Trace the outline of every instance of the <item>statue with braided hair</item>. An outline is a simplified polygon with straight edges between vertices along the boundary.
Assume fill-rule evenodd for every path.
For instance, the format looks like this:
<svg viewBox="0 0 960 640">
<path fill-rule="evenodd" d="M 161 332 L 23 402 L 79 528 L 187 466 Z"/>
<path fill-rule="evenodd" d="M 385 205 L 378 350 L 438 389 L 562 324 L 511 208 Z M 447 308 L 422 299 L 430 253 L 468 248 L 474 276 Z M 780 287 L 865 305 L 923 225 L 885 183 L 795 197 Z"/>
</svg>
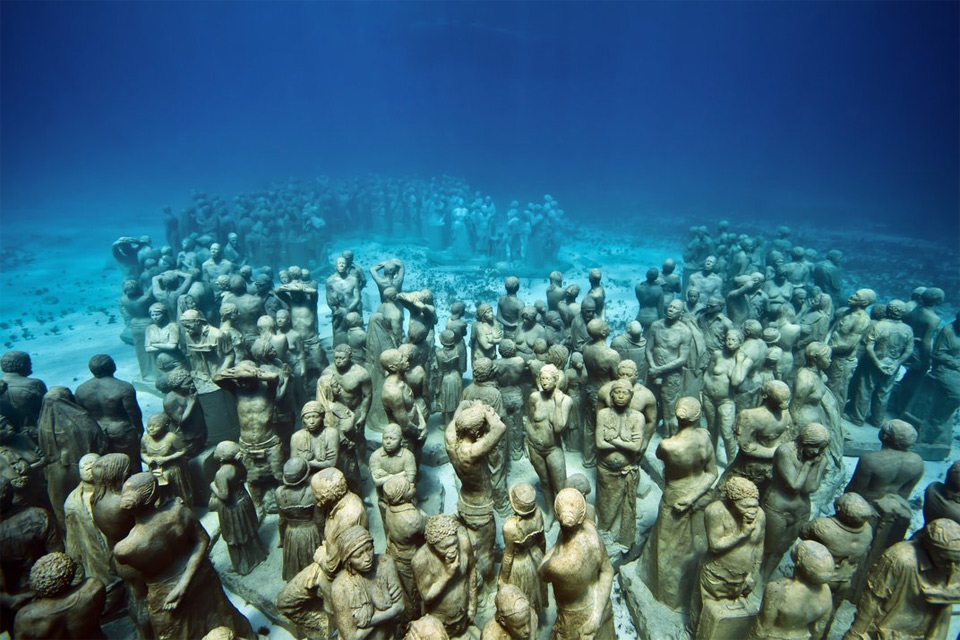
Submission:
<svg viewBox="0 0 960 640">
<path fill-rule="evenodd" d="M 478 603 L 476 566 L 471 541 L 466 531 L 453 515 L 441 514 L 428 518 L 424 532 L 426 543 L 417 551 L 412 560 L 412 565 L 418 589 L 423 600 L 424 612 L 435 617 L 442 622 L 447 633 L 452 637 L 459 636 L 472 626 Z"/>
<path fill-rule="evenodd" d="M 186 640 L 201 637 L 216 626 L 228 626 L 240 637 L 253 637 L 253 631 L 249 623 L 230 602 L 223 591 L 219 578 L 208 557 L 209 537 L 190 507 L 177 498 L 158 506 L 157 480 L 151 473 L 139 473 L 130 477 L 123 485 L 121 493 L 121 507 L 133 516 L 135 524 L 126 537 L 115 544 L 114 555 L 118 561 L 136 570 L 146 584 L 148 614 L 157 637 Z"/>
</svg>

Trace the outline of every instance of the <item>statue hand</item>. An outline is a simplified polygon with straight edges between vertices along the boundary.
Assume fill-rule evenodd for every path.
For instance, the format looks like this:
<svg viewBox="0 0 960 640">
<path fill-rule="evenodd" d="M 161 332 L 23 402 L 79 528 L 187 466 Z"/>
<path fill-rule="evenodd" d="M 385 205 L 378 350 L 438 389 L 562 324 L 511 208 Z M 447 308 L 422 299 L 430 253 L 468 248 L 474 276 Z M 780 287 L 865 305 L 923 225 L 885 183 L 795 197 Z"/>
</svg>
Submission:
<svg viewBox="0 0 960 640">
<path fill-rule="evenodd" d="M 178 584 L 168 595 L 162 607 L 163 610 L 170 611 L 177 609 L 185 593 L 185 587 Z"/>
</svg>

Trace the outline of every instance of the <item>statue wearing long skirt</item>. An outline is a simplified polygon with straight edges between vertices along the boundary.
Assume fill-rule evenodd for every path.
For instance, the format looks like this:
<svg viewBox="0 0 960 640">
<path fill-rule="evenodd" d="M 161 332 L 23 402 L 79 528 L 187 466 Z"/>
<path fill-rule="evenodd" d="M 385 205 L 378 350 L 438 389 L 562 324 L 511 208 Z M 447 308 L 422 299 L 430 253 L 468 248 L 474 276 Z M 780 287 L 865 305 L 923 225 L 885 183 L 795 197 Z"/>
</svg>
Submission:
<svg viewBox="0 0 960 640">
<path fill-rule="evenodd" d="M 285 463 L 283 470 L 283 485 L 277 489 L 278 521 L 280 541 L 283 551 L 283 560 L 282 579 L 288 581 L 313 561 L 313 555 L 322 540 L 316 510 L 316 505 L 309 483 L 310 470 L 306 461 L 301 458 L 292 458 Z"/>
<path fill-rule="evenodd" d="M 246 477 L 246 471 L 240 460 L 240 448 L 235 442 L 223 441 L 215 448 L 214 457 L 220 465 L 211 484 L 210 510 L 219 514 L 221 534 L 227 546 L 234 570 L 241 575 L 248 574 L 267 557 L 267 552 L 259 536 L 259 521 L 253 501 L 244 484 Z"/>
</svg>

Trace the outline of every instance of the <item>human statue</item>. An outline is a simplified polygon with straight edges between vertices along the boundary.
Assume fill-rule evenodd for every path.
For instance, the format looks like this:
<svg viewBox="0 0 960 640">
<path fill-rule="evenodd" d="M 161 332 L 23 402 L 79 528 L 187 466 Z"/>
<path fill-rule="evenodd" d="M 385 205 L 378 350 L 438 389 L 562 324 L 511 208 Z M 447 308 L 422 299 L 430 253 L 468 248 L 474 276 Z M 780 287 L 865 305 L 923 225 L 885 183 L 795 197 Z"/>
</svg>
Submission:
<svg viewBox="0 0 960 640">
<path fill-rule="evenodd" d="M 860 640 L 870 638 L 924 638 L 934 640 L 947 640 L 949 632 L 951 612 L 960 602 L 960 584 L 957 580 L 958 565 L 960 561 L 960 524 L 948 519 L 938 519 L 929 523 L 912 539 L 899 542 L 885 551 L 869 570 L 865 590 L 857 605 L 857 612 L 851 627 L 843 640 Z"/>
<path fill-rule="evenodd" d="M 103 454 L 108 452 L 108 442 L 99 425 L 92 415 L 75 401 L 74 396 L 67 387 L 52 387 L 44 396 L 37 428 L 37 442 L 45 463 L 43 467 L 45 483 L 53 513 L 60 529 L 64 529 L 64 501 L 80 482 L 78 462 L 86 453 Z"/>
<path fill-rule="evenodd" d="M 839 304 L 841 291 L 843 283 L 841 271 L 844 256 L 842 251 L 834 249 L 827 251 L 825 259 L 815 264 L 812 274 L 812 279 L 814 284 L 822 289 L 824 293 L 833 299 L 835 304 Z"/>
<path fill-rule="evenodd" d="M 153 376 L 152 362 L 145 349 L 145 335 L 147 327 L 152 323 L 149 312 L 149 307 L 155 301 L 151 290 L 144 291 L 143 287 L 137 279 L 128 279 L 123 282 L 122 288 L 123 294 L 119 301 L 120 307 L 130 334 L 138 362 L 141 379 L 147 379 Z"/>
<path fill-rule="evenodd" d="M 379 306 L 377 312 L 382 318 L 383 324 L 395 343 L 398 345 L 403 342 L 404 326 L 404 307 L 400 305 L 398 300 L 399 292 L 392 287 L 387 287 L 383 294 L 383 300 Z"/>
<path fill-rule="evenodd" d="M 663 419 L 666 432 L 670 436 L 676 431 L 677 421 L 674 411 L 682 392 L 683 370 L 688 363 L 692 336 L 690 329 L 681 321 L 683 310 L 683 302 L 675 299 L 667 306 L 663 319 L 654 321 L 646 331 L 647 341 L 648 381 L 655 392 L 659 394 L 663 410 Z"/>
<path fill-rule="evenodd" d="M 99 579 L 105 586 L 110 587 L 118 580 L 111 564 L 112 557 L 103 534 L 96 528 L 93 519 L 91 502 L 95 488 L 93 481 L 93 468 L 100 455 L 95 453 L 88 453 L 81 457 L 78 464 L 80 482 L 67 497 L 64 504 L 65 528 L 64 551 L 82 567 L 86 577 Z"/>
<path fill-rule="evenodd" d="M 648 332 L 653 322 L 664 317 L 665 309 L 663 286 L 659 280 L 660 276 L 659 270 L 651 267 L 646 273 L 645 281 L 638 283 L 635 288 L 635 294 L 640 308 L 635 319 L 642 325 L 644 333 Z"/>
<path fill-rule="evenodd" d="M 427 614 L 411 622 L 402 640 L 449 640 L 449 637 L 442 622 L 437 618 L 431 615 Z"/>
<path fill-rule="evenodd" d="M 610 597 L 614 573 L 603 542 L 594 524 L 586 519 L 586 503 L 582 494 L 574 488 L 565 488 L 558 493 L 554 503 L 554 513 L 561 527 L 556 543 L 547 551 L 539 570 L 542 581 L 552 586 L 557 609 L 557 617 L 550 636 L 558 639 L 575 638 L 594 638 L 598 640 L 612 640 L 616 639 Z"/>
<path fill-rule="evenodd" d="M 570 328 L 570 346 L 576 351 L 582 351 L 585 346 L 591 342 L 588 327 L 590 321 L 597 319 L 596 310 L 596 302 L 587 295 L 579 306 L 578 313 L 573 317 Z"/>
<path fill-rule="evenodd" d="M 612 383 L 610 391 L 610 406 L 600 409 L 596 416 L 597 476 L 597 491 L 596 506 L 599 530 L 610 534 L 625 553 L 632 547 L 636 534 L 636 506 L 637 492 L 640 479 L 640 462 L 649 443 L 643 414 L 630 408 L 634 388 L 628 380 L 618 379 Z"/>
<path fill-rule="evenodd" d="M 606 322 L 598 318 L 593 318 L 587 325 L 590 341 L 583 349 L 583 358 L 586 375 L 586 379 L 581 391 L 583 427 L 582 443 L 584 467 L 590 468 L 596 466 L 598 454 L 596 447 L 597 443 L 596 430 L 599 401 L 599 391 L 606 384 L 618 379 L 619 354 L 607 345 L 607 338 L 609 334 L 609 327 Z"/>
<path fill-rule="evenodd" d="M 559 311 L 560 302 L 564 299 L 565 293 L 565 288 L 563 284 L 563 274 L 559 271 L 551 271 L 548 277 L 548 283 L 546 293 L 546 301 L 548 310 L 555 311 Z"/>
<path fill-rule="evenodd" d="M 466 369 L 467 358 L 465 349 L 462 348 L 462 339 L 458 341 L 457 334 L 446 328 L 439 336 L 441 346 L 435 350 L 436 365 L 435 370 L 438 380 L 432 387 L 436 390 L 439 407 L 443 415 L 444 423 L 449 423 L 459 403 L 463 387 L 463 373 Z"/>
<path fill-rule="evenodd" d="M 62 638 L 83 640 L 107 639 L 101 627 L 101 614 L 106 598 L 104 584 L 95 577 L 88 577 L 75 584 L 74 579 L 82 568 L 73 558 L 63 552 L 54 552 L 41 557 L 31 568 L 29 582 L 34 598 L 17 612 L 13 625 L 14 638 L 29 640 L 44 640 L 52 638 Z"/>
<path fill-rule="evenodd" d="M 768 489 L 763 497 L 762 507 L 766 517 L 766 533 L 761 571 L 764 578 L 769 579 L 780 563 L 784 555 L 799 535 L 802 525 L 810 519 L 811 511 L 810 497 L 819 487 L 828 463 L 826 452 L 830 437 L 825 427 L 816 423 L 808 423 L 800 428 L 794 441 L 785 443 L 777 447 L 773 460 L 773 473 Z"/>
<path fill-rule="evenodd" d="M 433 292 L 429 289 L 424 289 L 420 291 L 398 294 L 396 300 L 398 304 L 409 312 L 408 335 L 418 328 L 424 336 L 425 343 L 432 346 L 435 342 L 434 328 L 438 321 Z"/>
<path fill-rule="evenodd" d="M 14 350 L 6 352 L 0 359 L 0 368 L 3 372 L 2 380 L 6 383 L 7 387 L 4 397 L 9 406 L 5 414 L 17 433 L 23 433 L 32 439 L 36 440 L 36 429 L 41 410 L 42 400 L 48 389 L 42 380 L 30 377 L 32 373 L 32 360 L 26 352 Z"/>
<path fill-rule="evenodd" d="M 204 447 L 207 437 L 207 431 L 206 420 L 199 399 L 196 387 L 191 374 L 186 369 L 178 368 L 171 372 L 166 378 L 170 388 L 164 397 L 163 402 L 164 412 L 170 420 L 172 428 L 177 432 L 182 439 L 186 448 L 187 456 L 192 457 L 198 455 Z"/>
<path fill-rule="evenodd" d="M 386 376 L 384 370 L 380 365 L 380 361 L 382 353 L 391 349 L 395 349 L 399 344 L 389 330 L 382 314 L 375 313 L 370 316 L 368 325 L 366 349 L 367 363 L 366 367 L 371 377 L 372 398 L 381 398 L 383 383 Z M 382 402 L 371 402 L 370 410 L 367 421 L 373 431 L 380 431 L 387 422 L 386 414 Z"/>
<path fill-rule="evenodd" d="M 695 288 L 700 291 L 701 298 L 705 301 L 715 296 L 720 296 L 722 293 L 723 281 L 721 276 L 714 271 L 717 265 L 717 258 L 712 255 L 705 257 L 701 271 L 692 273 L 689 280 L 688 288 Z"/>
<path fill-rule="evenodd" d="M 327 638 L 333 612 L 331 598 L 332 582 L 341 567 L 343 559 L 338 546 L 339 536 L 349 528 L 356 525 L 366 528 L 369 524 L 367 513 L 359 496 L 349 491 L 342 472 L 332 466 L 313 474 L 310 479 L 311 490 L 319 513 L 319 521 L 324 523 L 322 544 L 315 551 L 312 563 L 301 571 L 282 588 L 276 599 L 278 611 L 297 625 L 299 635 L 313 639 Z"/>
<path fill-rule="evenodd" d="M 464 527 L 451 515 L 441 514 L 428 518 L 424 532 L 425 543 L 413 556 L 412 565 L 417 587 L 423 601 L 423 611 L 439 620 L 450 637 L 459 637 L 472 627 L 478 604 L 478 569 L 469 535 Z"/>
<path fill-rule="evenodd" d="M 932 368 L 920 385 L 911 403 L 906 408 L 903 417 L 912 421 L 921 416 L 918 405 L 926 405 L 925 420 L 916 420 L 920 427 L 920 442 L 924 444 L 948 442 L 952 440 L 953 418 L 960 405 L 960 312 L 952 322 L 945 324 L 939 331 L 935 339 L 930 357 Z"/>
<path fill-rule="evenodd" d="M 389 349 L 380 354 L 380 364 L 386 374 L 381 391 L 381 399 L 388 423 L 398 424 L 401 428 L 404 436 L 404 443 L 414 454 L 419 467 L 423 446 L 426 440 L 426 417 L 415 408 L 415 397 L 412 389 L 403 376 L 411 366 L 406 351 L 401 349 Z"/>
<path fill-rule="evenodd" d="M 240 446 L 231 441 L 224 441 L 218 444 L 214 452 L 214 457 L 219 466 L 210 485 L 211 495 L 209 502 L 210 511 L 218 513 L 221 534 L 226 544 L 234 571 L 240 575 L 246 575 L 267 558 L 268 553 L 259 535 L 260 521 L 252 498 L 244 485 L 246 470 L 242 463 Z"/>
<path fill-rule="evenodd" d="M 794 285 L 788 280 L 788 270 L 785 264 L 776 269 L 774 278 L 765 281 L 761 289 L 764 295 L 765 301 L 765 315 L 767 320 L 771 321 L 779 317 L 781 310 L 785 305 L 789 305 L 794 293 Z"/>
<path fill-rule="evenodd" d="M 498 345 L 499 358 L 496 362 L 496 376 L 504 414 L 503 419 L 507 426 L 507 434 L 503 444 L 507 454 L 511 460 L 517 460 L 524 456 L 524 427 L 523 423 L 524 405 L 524 388 L 529 388 L 530 373 L 526 361 L 518 353 L 515 342 L 509 338 L 504 338 Z M 501 472 L 494 480 L 498 487 L 498 491 L 502 489 L 500 506 L 505 506 L 506 500 L 506 459 Z"/>
<path fill-rule="evenodd" d="M 179 327 L 165 306 L 160 303 L 153 303 L 148 310 L 152 323 L 145 330 L 145 341 L 144 350 L 152 359 L 153 375 L 157 375 L 157 360 L 161 354 L 166 354 L 178 360 L 181 360 Z"/>
<path fill-rule="evenodd" d="M 546 549 L 543 515 L 537 506 L 535 489 L 529 483 L 519 483 L 511 486 L 509 496 L 513 514 L 506 519 L 503 525 L 504 553 L 497 582 L 499 592 L 508 586 L 518 588 L 535 612 L 544 612 L 548 604 L 546 586 L 540 579 L 539 570 Z"/>
<path fill-rule="evenodd" d="M 102 456 L 94 462 L 91 472 L 94 486 L 94 491 L 91 497 L 91 511 L 93 522 L 106 541 L 107 552 L 113 559 L 113 571 L 123 582 L 129 616 L 144 639 L 154 637 L 149 616 L 147 601 L 147 586 L 143 578 L 136 569 L 123 563 L 113 553 L 115 545 L 127 536 L 135 524 L 135 519 L 130 511 L 123 507 L 121 492 L 122 486 L 132 473 L 132 460 L 125 454 L 111 453 Z"/>
<path fill-rule="evenodd" d="M 318 292 L 316 288 L 309 287 L 301 282 L 292 282 L 278 287 L 275 292 L 277 297 L 288 306 L 292 330 L 301 338 L 303 346 L 305 363 L 307 368 L 304 374 L 306 388 L 312 382 L 314 377 L 318 374 L 325 357 L 320 344 L 318 329 Z"/>
<path fill-rule="evenodd" d="M 200 265 L 203 279 L 211 286 L 220 275 L 233 275 L 235 268 L 234 263 L 224 256 L 223 247 L 218 243 L 214 243 L 209 246 L 210 257 Z"/>
<path fill-rule="evenodd" d="M 188 271 L 170 270 L 154 276 L 151 281 L 151 288 L 152 294 L 157 303 L 163 306 L 169 318 L 176 318 L 179 299 L 190 291 L 191 287 L 199 273 L 198 269 L 191 269 Z"/>
<path fill-rule="evenodd" d="M 222 367 L 228 353 L 232 350 L 227 338 L 217 328 L 210 326 L 197 310 L 187 310 L 181 315 L 180 324 L 183 329 L 183 335 L 184 347 L 190 367 L 192 373 L 208 380 Z"/>
<path fill-rule="evenodd" d="M 315 550 L 319 547 L 322 541 L 320 523 L 317 516 L 315 503 L 309 482 L 311 473 L 309 465 L 303 458 L 293 457 L 285 462 L 283 469 L 283 485 L 277 489 L 276 495 L 278 511 L 278 526 L 280 542 L 283 552 L 282 577 L 284 581 L 292 580 L 298 573 L 312 563 Z"/>
<path fill-rule="evenodd" d="M 832 350 L 830 346 L 817 342 L 811 342 L 804 350 L 805 365 L 797 370 L 793 386 L 793 393 L 790 403 L 790 414 L 795 426 L 811 423 L 817 423 L 827 428 L 830 438 L 828 449 L 829 462 L 821 488 L 813 497 L 814 505 L 818 510 L 830 502 L 845 477 L 843 464 L 844 446 L 844 435 L 840 415 L 842 409 L 829 385 L 829 374 L 832 364 Z"/>
<path fill-rule="evenodd" d="M 726 315 L 735 326 L 742 327 L 747 320 L 759 320 L 764 316 L 767 305 L 767 294 L 764 290 L 765 278 L 763 274 L 758 271 L 740 275 L 733 278 L 733 287 L 726 295 Z M 782 298 L 786 296 L 789 290 L 781 294 Z"/>
<path fill-rule="evenodd" d="M 242 334 L 245 343 L 248 348 L 258 336 L 257 323 L 258 319 L 266 313 L 264 301 L 258 294 L 249 291 L 245 279 L 240 275 L 232 275 L 229 280 L 229 291 L 223 296 L 221 306 L 228 303 L 234 305 L 237 312 L 233 320 L 234 327 Z"/>
<path fill-rule="evenodd" d="M 739 448 L 735 458 L 724 473 L 724 477 L 739 475 L 751 480 L 757 487 L 761 494 L 765 494 L 773 476 L 774 455 L 778 447 L 792 440 L 794 433 L 794 425 L 788 410 L 791 396 L 790 389 L 786 383 L 778 380 L 765 382 L 761 390 L 762 403 L 759 407 L 745 410 L 737 415 L 735 432 Z"/>
<path fill-rule="evenodd" d="M 540 370 L 537 380 L 537 390 L 532 392 L 527 403 L 527 418 L 524 422 L 528 455 L 539 480 L 540 487 L 546 504 L 552 504 L 557 493 L 563 488 L 567 476 L 562 437 L 568 425 L 574 402 L 559 387 L 561 373 L 553 364 L 546 364 Z"/>
<path fill-rule="evenodd" d="M 513 339 L 519 326 L 521 313 L 525 305 L 517 294 L 521 285 L 518 277 L 509 276 L 504 279 L 505 294 L 498 299 L 496 313 L 496 319 L 503 332 L 503 337 Z"/>
<path fill-rule="evenodd" d="M 476 570 L 486 585 L 493 581 L 495 531 L 493 487 L 488 459 L 499 445 L 506 432 L 506 426 L 493 408 L 478 400 L 462 402 L 452 422 L 447 426 L 444 435 L 445 447 L 451 463 L 460 482 L 458 513 L 468 532 L 476 563 Z"/>
<path fill-rule="evenodd" d="M 134 460 L 139 460 L 140 440 L 144 431 L 141 410 L 137 401 L 135 389 L 131 384 L 113 377 L 117 367 L 113 359 L 107 354 L 97 354 L 90 358 L 88 365 L 93 378 L 82 383 L 77 388 L 75 394 L 76 403 L 88 412 L 100 426 L 107 440 L 107 449 L 112 452 L 124 453 Z M 80 453 L 74 461 L 79 459 Z"/>
<path fill-rule="evenodd" d="M 366 439 L 364 433 L 357 428 L 355 413 L 338 399 L 342 394 L 339 378 L 334 375 L 325 373 L 318 380 L 316 397 L 322 408 L 324 425 L 335 430 L 339 437 L 339 446 L 336 458 L 336 466 L 344 473 L 351 491 L 362 493 L 361 458 L 357 456 L 362 444 L 363 447 L 363 460 L 366 461 Z"/>
<path fill-rule="evenodd" d="M 682 609 L 689 605 L 695 589 L 697 569 L 701 558 L 706 551 L 706 534 L 704 526 L 704 510 L 711 499 L 710 490 L 718 476 L 713 445 L 708 431 L 700 427 L 701 406 L 695 397 L 683 397 L 677 405 L 678 431 L 674 436 L 661 440 L 655 454 L 663 461 L 664 487 L 656 522 L 643 552 L 642 565 L 645 571 L 645 582 L 657 599 L 673 609 Z"/>
<path fill-rule="evenodd" d="M 363 638 L 374 640 L 388 640 L 393 638 L 406 607 L 403 591 L 394 561 L 390 555 L 375 555 L 372 537 L 365 527 L 354 525 L 343 531 L 338 540 L 339 549 L 343 559 L 343 567 L 332 583 L 332 606 L 335 624 L 343 640 L 357 640 Z"/>
<path fill-rule="evenodd" d="M 912 328 L 901 320 L 904 303 L 898 300 L 892 300 L 887 305 L 886 318 L 872 325 L 867 331 L 863 339 L 864 347 L 864 355 L 860 361 L 855 379 L 855 386 L 850 402 L 849 418 L 855 424 L 862 425 L 867 418 L 875 426 L 881 425 L 886 417 L 886 407 L 900 368 L 913 351 L 914 334 Z"/>
<path fill-rule="evenodd" d="M 340 433 L 327 417 L 327 411 L 320 402 L 310 401 L 304 404 L 301 413 L 301 422 L 304 427 L 292 435 L 290 445 L 290 456 L 302 459 L 307 462 L 312 474 L 323 469 L 337 466 L 340 443 Z"/>
<path fill-rule="evenodd" d="M 335 260 L 335 272 L 326 279 L 326 301 L 335 319 L 332 324 L 334 331 L 334 345 L 346 343 L 345 330 L 342 320 L 347 313 L 360 311 L 362 303 L 359 281 L 356 274 L 350 272 L 346 258 L 341 256 Z"/>
<path fill-rule="evenodd" d="M 472 352 L 471 356 L 474 361 L 479 358 L 497 359 L 497 346 L 504 337 L 502 330 L 494 321 L 494 313 L 492 307 L 487 304 L 479 304 L 476 310 L 476 320 L 471 328 L 470 346 Z"/>
<path fill-rule="evenodd" d="M 725 304 L 723 298 L 716 296 L 707 299 L 704 309 L 700 312 L 697 318 L 697 324 L 703 335 L 707 352 L 722 349 L 727 330 L 734 327 L 733 323 L 723 312 Z"/>
<path fill-rule="evenodd" d="M 889 420 L 882 425 L 879 434 L 882 449 L 862 454 L 846 491 L 858 493 L 866 499 L 877 514 L 870 520 L 874 530 L 873 542 L 866 566 L 873 563 L 886 548 L 905 537 L 913 514 L 909 501 L 915 487 L 924 474 L 924 462 L 920 455 L 909 450 L 917 440 L 917 433 L 913 426 L 901 420 Z"/>
<path fill-rule="evenodd" d="M 808 540 L 799 543 L 792 551 L 795 566 L 793 576 L 773 581 L 764 588 L 763 599 L 759 615 L 748 636 L 749 640 L 785 637 L 807 640 L 817 640 L 823 637 L 833 608 L 829 583 L 833 573 L 834 561 L 828 549 L 818 542 Z"/>
<path fill-rule="evenodd" d="M 384 531 L 387 541 L 386 552 L 394 561 L 404 592 L 407 608 L 402 619 L 404 623 L 409 622 L 409 618 L 421 610 L 421 600 L 412 566 L 413 557 L 424 542 L 424 532 L 428 516 L 417 505 L 417 489 L 411 480 L 401 475 L 394 475 L 387 479 L 382 488 L 382 493 L 386 504 L 383 513 Z"/>
<path fill-rule="evenodd" d="M 249 350 L 241 331 L 234 327 L 239 312 L 235 304 L 226 302 L 221 305 L 219 310 L 220 320 L 219 330 L 226 340 L 228 350 L 224 357 L 221 368 L 233 367 L 241 361 L 249 358 Z"/>
<path fill-rule="evenodd" d="M 576 302 L 581 290 L 577 284 L 571 284 L 564 289 L 563 296 L 557 303 L 557 308 L 565 327 L 569 330 L 573 323 L 575 318 L 579 316 L 580 310 L 580 305 Z"/>
<path fill-rule="evenodd" d="M 856 600 L 857 596 L 851 590 L 854 577 L 861 568 L 866 559 L 873 538 L 873 530 L 868 521 L 873 514 L 873 510 L 863 497 L 851 492 L 842 494 L 834 502 L 835 512 L 833 516 L 816 518 L 802 525 L 799 536 L 803 540 L 813 540 L 823 545 L 830 552 L 834 565 L 831 577 L 827 582 L 832 594 L 834 614 L 844 600 Z"/>
<path fill-rule="evenodd" d="M 763 339 L 763 327 L 757 319 L 748 319 L 743 324 L 743 331 L 744 339 L 741 348 L 742 353 L 750 360 L 747 374 L 744 380 L 738 387 L 735 394 L 735 402 L 739 411 L 758 406 L 760 401 L 760 388 L 762 384 L 760 375 L 769 347 Z"/>
<path fill-rule="evenodd" d="M 538 610 L 521 590 L 511 584 L 500 586 L 495 600 L 496 614 L 485 624 L 479 640 L 531 640 L 537 637 L 538 625 L 537 614 Z"/>
<path fill-rule="evenodd" d="M 417 464 L 413 453 L 403 445 L 402 431 L 398 424 L 392 423 L 384 427 L 382 435 L 382 446 L 371 454 L 369 461 L 370 474 L 377 491 L 381 512 L 386 510 L 386 503 L 383 488 L 388 480 L 393 477 L 401 477 L 407 479 L 411 483 L 415 482 L 417 474 Z"/>
<path fill-rule="evenodd" d="M 842 411 L 846 404 L 848 388 L 857 365 L 858 357 L 858 347 L 868 327 L 870 319 L 865 309 L 876 302 L 876 293 L 870 289 L 859 289 L 847 300 L 847 307 L 839 310 L 831 327 L 826 341 L 832 352 L 832 358 L 828 373 L 828 385 Z"/>
<path fill-rule="evenodd" d="M 709 364 L 704 372 L 702 389 L 703 395 L 703 407 L 707 426 L 715 448 L 722 439 L 728 465 L 732 463 L 737 454 L 738 445 L 734 430 L 737 419 L 737 408 L 735 402 L 735 393 L 746 378 L 752 363 L 742 349 L 743 335 L 739 329 L 729 328 L 725 335 L 722 350 L 716 350 L 712 352 Z"/>
<path fill-rule="evenodd" d="M 172 430 L 169 417 L 164 413 L 156 413 L 148 419 L 145 432 L 141 439 L 140 450 L 140 458 L 147 470 L 157 476 L 158 490 L 162 501 L 178 496 L 188 505 L 193 505 L 193 492 L 190 482 L 190 475 L 187 467 L 188 457 L 186 445 L 178 433 Z"/>
<path fill-rule="evenodd" d="M 696 636 L 703 639 L 713 637 L 714 626 L 720 626 L 714 621 L 746 610 L 745 600 L 759 582 L 765 530 L 765 515 L 760 506 L 760 497 L 755 485 L 745 478 L 733 477 L 725 485 L 720 498 L 708 505 L 704 513 L 707 548 L 700 567 L 699 580 L 702 609 Z"/>
<path fill-rule="evenodd" d="M 133 516 L 135 523 L 131 530 L 113 549 L 116 560 L 137 571 L 145 583 L 147 591 L 146 600 L 150 621 L 157 638 L 199 638 L 213 627 L 228 626 L 240 637 L 253 637 L 251 625 L 228 600 L 208 556 L 209 537 L 190 507 L 177 498 L 158 505 L 156 477 L 149 473 L 137 473 L 124 482 L 121 494 L 122 508 Z"/>
<path fill-rule="evenodd" d="M 323 375 L 330 375 L 335 377 L 339 384 L 339 392 L 335 399 L 351 410 L 354 415 L 354 426 L 358 436 L 356 440 L 357 450 L 362 460 L 366 458 L 366 450 L 364 433 L 373 398 L 372 379 L 368 371 L 362 366 L 354 362 L 353 355 L 353 349 L 348 345 L 338 345 L 334 350 L 333 364 L 324 369 Z"/>
<path fill-rule="evenodd" d="M 259 515 L 272 511 L 275 507 L 275 489 L 282 480 L 283 451 L 275 417 L 276 403 L 281 394 L 279 375 L 264 369 L 249 361 L 243 361 L 234 367 L 220 371 L 213 376 L 213 382 L 233 395 L 236 403 L 240 429 L 239 445 L 242 455 L 242 461 L 247 473 L 247 483 Z"/>
<path fill-rule="evenodd" d="M 609 346 L 619 354 L 621 361 L 629 360 L 634 362 L 637 366 L 638 378 L 643 384 L 646 380 L 648 364 L 646 357 L 646 340 L 643 335 L 642 327 L 639 322 L 634 320 L 629 322 L 624 333 L 614 337 Z"/>
<path fill-rule="evenodd" d="M 141 268 L 140 255 L 141 251 L 148 247 L 150 243 L 144 243 L 142 238 L 139 239 L 125 236 L 119 238 L 112 243 L 112 254 L 126 277 L 136 277 L 139 273 Z"/>
<path fill-rule="evenodd" d="M 956 461 L 948 468 L 944 482 L 935 481 L 930 483 L 925 490 L 923 508 L 924 522 L 928 523 L 939 518 L 948 518 L 960 523 L 960 461 Z"/>
<path fill-rule="evenodd" d="M 381 303 L 384 299 L 384 290 L 391 286 L 397 293 L 401 292 L 405 273 L 403 261 L 397 258 L 393 258 L 376 264 L 369 269 L 370 274 L 380 293 Z"/>
<path fill-rule="evenodd" d="M 534 355 L 534 346 L 537 341 L 545 339 L 546 332 L 544 327 L 538 321 L 538 312 L 536 307 L 532 305 L 527 305 L 521 310 L 520 319 L 520 324 L 515 332 L 515 336 L 513 340 L 516 345 L 518 354 L 525 360 L 530 360 Z"/>
</svg>

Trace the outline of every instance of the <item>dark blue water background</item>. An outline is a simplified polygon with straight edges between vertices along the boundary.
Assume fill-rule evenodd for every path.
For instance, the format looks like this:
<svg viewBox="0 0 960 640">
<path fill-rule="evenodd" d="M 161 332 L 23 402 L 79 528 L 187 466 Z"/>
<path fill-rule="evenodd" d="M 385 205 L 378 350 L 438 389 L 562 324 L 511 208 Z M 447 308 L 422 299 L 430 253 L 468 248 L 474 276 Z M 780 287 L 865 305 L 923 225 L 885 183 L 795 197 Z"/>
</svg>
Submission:
<svg viewBox="0 0 960 640">
<path fill-rule="evenodd" d="M 458 175 L 502 201 L 554 194 L 571 214 L 613 223 L 625 214 L 638 232 L 653 210 L 695 219 L 839 226 L 908 238 L 934 239 L 956 255 L 960 233 L 960 40 L 957 2 L 613 3 L 444 3 L 24 2 L 0 2 L 0 199 L 2 221 L 52 219 L 81 211 L 95 223 L 119 212 L 158 218 L 162 204 L 186 205 L 190 187 L 230 196 L 291 175 Z"/>
</svg>

